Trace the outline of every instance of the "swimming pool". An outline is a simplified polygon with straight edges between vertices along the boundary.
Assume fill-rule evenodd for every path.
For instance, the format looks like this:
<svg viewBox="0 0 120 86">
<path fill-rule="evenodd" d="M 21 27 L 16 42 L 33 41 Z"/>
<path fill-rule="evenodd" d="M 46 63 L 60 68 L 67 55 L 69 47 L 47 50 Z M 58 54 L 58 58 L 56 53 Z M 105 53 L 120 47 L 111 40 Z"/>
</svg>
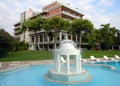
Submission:
<svg viewBox="0 0 120 86">
<path fill-rule="evenodd" d="M 73 84 L 64 84 L 52 82 L 47 81 L 44 76 L 45 76 L 46 72 L 47 74 L 48 69 L 53 68 L 53 65 L 41 65 L 37 66 L 32 66 L 20 71 L 10 72 L 1 73 L 0 76 L 0 86 L 120 86 L 120 73 L 109 69 L 101 66 L 99 67 L 88 66 L 84 66 L 83 68 L 89 71 L 93 76 L 93 77 L 92 81 L 88 82 L 89 83 Z"/>
<path fill-rule="evenodd" d="M 103 64 L 111 66 L 113 66 L 117 69 L 115 70 L 120 70 L 120 61 L 110 61 L 106 62 L 95 62 L 95 64 Z"/>
</svg>

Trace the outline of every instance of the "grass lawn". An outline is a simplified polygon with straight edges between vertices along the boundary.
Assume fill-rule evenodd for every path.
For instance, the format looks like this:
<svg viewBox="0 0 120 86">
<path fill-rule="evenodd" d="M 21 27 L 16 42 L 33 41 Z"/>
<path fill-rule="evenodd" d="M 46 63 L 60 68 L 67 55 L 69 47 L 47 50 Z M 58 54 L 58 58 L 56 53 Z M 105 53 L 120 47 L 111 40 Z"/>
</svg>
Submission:
<svg viewBox="0 0 120 86">
<path fill-rule="evenodd" d="M 92 55 L 96 57 L 97 58 L 103 58 L 103 55 L 105 55 L 109 57 L 114 57 L 114 55 L 116 55 L 120 56 L 120 50 L 106 51 L 98 50 L 100 51 L 91 50 L 87 50 L 89 51 L 82 51 L 82 57 L 84 58 L 88 58 Z"/>
<path fill-rule="evenodd" d="M 53 59 L 53 52 L 47 51 L 31 51 L 25 50 L 27 51 L 23 51 L 13 52 L 11 53 L 7 56 L 3 58 L 0 58 L 0 61 L 20 61 L 33 60 L 44 60 L 49 59 L 47 60 L 52 59 Z"/>
<path fill-rule="evenodd" d="M 53 52 L 47 51 L 31 51 L 25 50 L 27 51 L 23 51 L 13 52 L 11 53 L 7 56 L 3 58 L 0 58 L 0 62 L 5 61 L 19 61 L 34 60 L 47 60 L 55 58 L 54 57 Z M 89 58 L 89 56 L 93 55 L 98 58 L 101 57 L 103 57 L 103 55 L 106 55 L 110 57 L 114 57 L 114 55 L 119 55 L 120 57 L 120 50 L 108 51 L 100 51 L 89 50 L 85 51 L 82 51 L 82 57 L 85 58 Z"/>
</svg>

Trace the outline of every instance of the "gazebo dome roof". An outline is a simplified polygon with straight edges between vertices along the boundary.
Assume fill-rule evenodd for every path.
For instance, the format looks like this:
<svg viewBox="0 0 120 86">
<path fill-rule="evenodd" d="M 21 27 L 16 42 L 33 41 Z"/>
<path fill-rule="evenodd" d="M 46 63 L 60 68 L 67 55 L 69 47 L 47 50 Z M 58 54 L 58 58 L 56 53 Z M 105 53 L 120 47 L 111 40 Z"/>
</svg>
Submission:
<svg viewBox="0 0 120 86">
<path fill-rule="evenodd" d="M 76 49 L 76 45 L 73 41 L 67 39 L 63 40 L 60 44 L 59 49 L 62 50 L 75 50 Z"/>
<path fill-rule="evenodd" d="M 78 50 L 76 45 L 77 44 L 72 41 L 68 39 L 66 39 L 62 41 L 61 42 L 59 46 L 55 51 L 56 54 L 63 55 L 78 55 L 80 52 L 79 48 Z"/>
<path fill-rule="evenodd" d="M 63 43 L 65 44 L 61 45 L 60 49 L 63 50 L 75 50 L 75 46 L 73 44 L 69 43 Z"/>
</svg>

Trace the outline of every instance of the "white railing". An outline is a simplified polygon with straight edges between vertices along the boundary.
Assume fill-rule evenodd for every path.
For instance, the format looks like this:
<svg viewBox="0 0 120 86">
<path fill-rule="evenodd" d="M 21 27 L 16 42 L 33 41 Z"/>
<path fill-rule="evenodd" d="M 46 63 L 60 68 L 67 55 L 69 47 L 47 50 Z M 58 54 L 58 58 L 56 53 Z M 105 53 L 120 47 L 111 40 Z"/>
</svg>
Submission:
<svg viewBox="0 0 120 86">
<path fill-rule="evenodd" d="M 42 18 L 48 18 L 48 16 L 42 16 Z"/>
<path fill-rule="evenodd" d="M 20 26 L 17 26 L 13 29 L 20 29 Z"/>
<path fill-rule="evenodd" d="M 63 11 L 61 12 L 67 15 L 71 16 L 75 18 L 80 18 L 80 17 L 70 13 L 65 11 Z"/>
</svg>

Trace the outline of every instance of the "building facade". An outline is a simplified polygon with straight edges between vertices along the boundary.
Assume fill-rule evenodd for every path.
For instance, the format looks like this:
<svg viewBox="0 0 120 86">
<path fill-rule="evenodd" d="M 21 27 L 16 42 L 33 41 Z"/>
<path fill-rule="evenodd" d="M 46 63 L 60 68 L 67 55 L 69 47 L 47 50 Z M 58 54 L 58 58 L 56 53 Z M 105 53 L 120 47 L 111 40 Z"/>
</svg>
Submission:
<svg viewBox="0 0 120 86">
<path fill-rule="evenodd" d="M 56 1 L 42 8 L 42 12 L 35 12 L 31 10 L 33 9 L 29 9 L 29 11 L 24 11 L 26 12 L 21 13 L 20 20 L 21 21 L 17 23 L 13 26 L 15 26 L 14 31 L 15 31 L 15 35 L 16 39 L 18 39 L 20 41 L 24 41 L 28 43 L 29 43 L 29 50 L 34 50 L 36 49 L 35 44 L 36 46 L 36 40 L 35 33 L 31 31 L 27 31 L 21 34 L 19 32 L 21 28 L 22 23 L 23 21 L 27 21 L 27 19 L 31 18 L 31 19 L 35 17 L 37 15 L 41 15 L 42 18 L 51 18 L 57 16 L 70 21 L 71 23 L 72 21 L 73 20 L 77 18 L 82 18 L 84 15 L 77 11 L 79 10 L 75 9 L 74 9 L 69 6 L 69 4 L 66 4 Z M 50 37 L 47 35 L 45 30 L 43 28 L 42 30 L 37 32 L 39 34 L 38 37 L 38 41 L 37 45 L 39 45 L 38 49 L 41 50 L 51 50 L 55 47 L 53 46 L 54 44 L 54 37 Z M 57 36 L 57 46 L 60 42 L 61 41 L 67 37 L 69 38 L 67 39 L 70 39 L 74 41 L 78 41 L 78 37 L 75 35 L 67 34 L 67 32 L 63 31 L 62 31 L 58 33 Z"/>
</svg>

